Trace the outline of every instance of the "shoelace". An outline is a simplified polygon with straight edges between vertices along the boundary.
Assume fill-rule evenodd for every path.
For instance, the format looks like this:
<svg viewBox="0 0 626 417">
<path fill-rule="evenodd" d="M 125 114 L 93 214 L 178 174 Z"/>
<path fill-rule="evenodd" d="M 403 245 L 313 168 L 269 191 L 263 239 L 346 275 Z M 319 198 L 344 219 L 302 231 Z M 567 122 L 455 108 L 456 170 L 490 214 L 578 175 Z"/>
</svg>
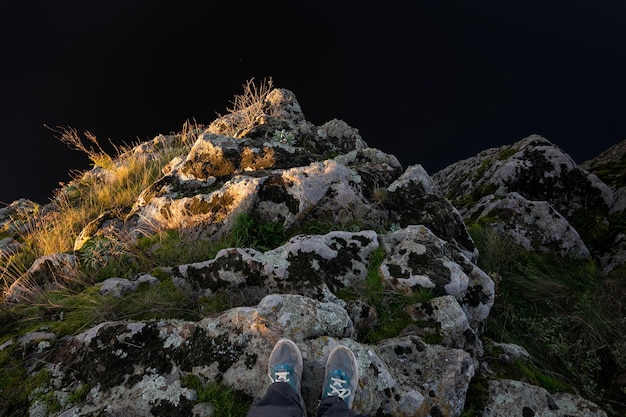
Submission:
<svg viewBox="0 0 626 417">
<path fill-rule="evenodd" d="M 342 386 L 347 383 L 347 381 L 337 377 L 330 377 L 332 382 L 329 386 L 331 390 L 328 394 L 328 396 L 337 396 L 343 399 L 350 396 L 351 390 Z"/>
<path fill-rule="evenodd" d="M 273 375 L 269 375 L 272 382 L 283 382 L 287 383 L 290 382 L 289 375 L 290 373 L 287 371 L 277 371 L 275 372 L 274 373 L 274 377 L 271 376 Z"/>
</svg>

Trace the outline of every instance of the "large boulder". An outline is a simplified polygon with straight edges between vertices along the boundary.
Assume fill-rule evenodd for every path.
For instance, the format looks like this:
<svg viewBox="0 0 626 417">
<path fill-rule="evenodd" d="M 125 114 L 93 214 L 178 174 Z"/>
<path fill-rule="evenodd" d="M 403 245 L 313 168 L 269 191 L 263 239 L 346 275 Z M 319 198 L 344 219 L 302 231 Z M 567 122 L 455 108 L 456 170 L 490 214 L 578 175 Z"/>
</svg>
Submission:
<svg viewBox="0 0 626 417">
<path fill-rule="evenodd" d="M 477 204 L 467 211 L 466 218 L 469 224 L 478 223 L 495 229 L 501 233 L 509 237 L 518 245 L 529 251 L 538 250 L 545 253 L 552 252 L 562 256 L 568 256 L 580 258 L 590 258 L 590 252 L 578 233 L 563 216 L 546 201 L 532 201 L 528 200 L 516 192 L 511 192 L 504 195 L 492 194 L 483 197 Z"/>
<path fill-rule="evenodd" d="M 502 416 L 521 417 L 537 416 L 556 417 L 566 416 L 577 417 L 607 417 L 606 413 L 595 404 L 575 395 L 564 393 L 551 394 L 543 388 L 518 381 L 506 379 L 488 381 L 488 401 L 481 413 L 481 417 L 498 417 Z"/>
</svg>

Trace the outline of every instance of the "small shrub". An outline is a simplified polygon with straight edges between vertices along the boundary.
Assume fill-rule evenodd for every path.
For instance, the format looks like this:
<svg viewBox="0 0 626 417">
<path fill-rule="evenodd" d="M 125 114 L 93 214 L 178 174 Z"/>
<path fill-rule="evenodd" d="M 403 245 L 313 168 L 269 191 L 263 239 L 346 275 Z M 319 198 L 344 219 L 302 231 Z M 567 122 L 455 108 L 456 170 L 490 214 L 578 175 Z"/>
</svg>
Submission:
<svg viewBox="0 0 626 417">
<path fill-rule="evenodd" d="M 273 83 L 272 79 L 264 80 L 258 85 L 254 83 L 253 77 L 243 85 L 243 94 L 237 95 L 231 103 L 232 107 L 226 109 L 230 113 L 226 115 L 217 114 L 221 118 L 223 124 L 222 129 L 224 134 L 228 135 L 235 138 L 242 138 L 256 125 L 265 114 L 266 100 L 267 95 L 273 89 Z"/>
<path fill-rule="evenodd" d="M 105 152 L 99 143 L 95 135 L 89 131 L 85 131 L 84 134 L 87 140 L 87 143 L 91 143 L 91 145 L 87 145 L 84 139 L 81 138 L 76 129 L 69 127 L 68 128 L 57 126 L 55 130 L 47 126 L 51 130 L 57 134 L 56 139 L 67 145 L 70 149 L 84 152 L 94 164 L 96 166 L 105 169 L 111 168 L 113 164 L 113 158 Z"/>
<path fill-rule="evenodd" d="M 295 137 L 292 133 L 284 131 L 286 130 L 284 129 L 280 130 L 275 131 L 272 139 L 273 141 L 285 144 L 294 145 L 296 141 Z"/>
</svg>

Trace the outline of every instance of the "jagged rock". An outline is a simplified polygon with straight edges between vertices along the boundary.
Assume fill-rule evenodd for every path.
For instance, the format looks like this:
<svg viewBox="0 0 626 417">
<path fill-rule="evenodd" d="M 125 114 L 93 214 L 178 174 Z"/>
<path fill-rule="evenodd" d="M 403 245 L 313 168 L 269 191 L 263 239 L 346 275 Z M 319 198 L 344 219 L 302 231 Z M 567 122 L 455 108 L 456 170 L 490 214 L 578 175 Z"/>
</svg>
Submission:
<svg viewBox="0 0 626 417">
<path fill-rule="evenodd" d="M 623 213 L 626 208 L 626 187 L 624 187 L 626 177 L 625 176 L 623 164 L 626 153 L 626 140 L 624 140 L 606 150 L 596 157 L 584 162 L 580 164 L 581 167 L 596 175 L 609 186 L 613 192 L 615 197 L 613 203 L 610 208 L 609 214 Z"/>
<path fill-rule="evenodd" d="M 124 217 L 124 211 L 117 209 L 107 210 L 101 214 L 95 219 L 88 223 L 81 231 L 75 240 L 74 245 L 74 251 L 79 251 L 91 240 L 98 237 L 117 239 L 123 227 L 123 221 L 120 219 Z"/>
<path fill-rule="evenodd" d="M 396 221 L 403 227 L 413 224 L 421 224 L 427 226 L 439 237 L 464 249 L 472 260 L 476 260 L 477 252 L 474 243 L 468 233 L 462 218 L 458 212 L 442 194 L 421 165 L 416 165 L 409 168 L 392 184 L 388 188 L 389 197 L 385 200 L 385 206 L 393 212 L 391 216 L 392 221 Z"/>
<path fill-rule="evenodd" d="M 0 208 L 0 234 L 2 237 L 0 240 L 0 259 L 8 257 L 20 250 L 22 244 L 14 238 L 21 232 L 26 232 L 29 226 L 30 220 L 37 209 L 38 205 L 30 200 L 22 198 L 9 204 L 4 207 Z"/>
<path fill-rule="evenodd" d="M 590 258 L 590 252 L 578 233 L 562 215 L 558 212 L 546 201 L 529 201 L 515 191 L 504 195 L 489 195 L 484 197 L 473 207 L 467 211 L 466 217 L 470 223 L 483 223 L 512 238 L 514 242 L 527 250 L 538 250 L 544 252 L 553 252 L 563 256 L 570 256 L 582 258 Z"/>
<path fill-rule="evenodd" d="M 283 246 L 263 253 L 252 249 L 233 248 L 221 250 L 213 260 L 166 269 L 178 287 L 190 289 L 198 296 L 216 297 L 220 295 L 233 306 L 256 304 L 265 295 L 273 293 L 289 293 L 302 294 L 315 299 L 345 304 L 336 296 L 341 291 L 364 291 L 372 253 L 377 249 L 382 241 L 386 251 L 380 270 L 386 286 L 394 293 L 420 292 L 420 288 L 432 289 L 437 296 L 451 295 L 458 300 L 455 305 L 463 314 L 454 321 L 463 321 L 467 327 L 460 330 L 461 340 L 449 343 L 451 347 L 465 348 L 474 354 L 481 352 L 478 335 L 493 303 L 494 287 L 492 279 L 469 261 L 462 252 L 438 238 L 423 226 L 411 226 L 387 235 L 379 235 L 373 231 L 351 232 L 331 232 L 325 235 L 301 235 L 293 238 Z M 376 322 L 376 312 L 359 303 L 348 303 L 347 309 L 352 317 L 366 317 L 359 324 L 359 331 Z M 441 315 L 434 314 L 429 319 L 441 324 L 440 318 L 458 314 L 440 304 Z M 415 317 L 416 323 L 424 323 L 424 317 Z M 438 337 L 447 336 L 439 332 Z"/>
<path fill-rule="evenodd" d="M 44 290 L 56 290 L 68 287 L 77 281 L 77 276 L 78 270 L 76 256 L 69 254 L 53 254 L 37 258 L 24 274 L 14 281 L 5 292 L 5 302 L 16 303 L 31 299 L 32 295 Z"/>
<path fill-rule="evenodd" d="M 492 342 L 493 347 L 489 353 L 494 356 L 498 360 L 506 362 L 512 362 L 516 360 L 521 360 L 525 362 L 531 361 L 531 357 L 529 353 L 521 346 L 509 343 Z"/>
<path fill-rule="evenodd" d="M 596 405 L 578 396 L 563 393 L 551 394 L 543 388 L 512 380 L 503 379 L 488 381 L 488 401 L 480 416 L 485 417 L 497 417 L 501 416 L 522 417 L 534 416 L 559 417 L 563 416 L 580 417 L 606 417 L 606 413 Z"/>
<path fill-rule="evenodd" d="M 258 303 L 265 295 L 273 293 L 297 293 L 321 300 L 338 300 L 329 289 L 335 290 L 360 284 L 367 274 L 370 254 L 379 246 L 376 232 L 366 231 L 354 233 L 337 231 L 322 235 L 303 235 L 294 237 L 284 245 L 264 253 L 251 249 L 233 248 L 221 250 L 214 259 L 198 263 L 178 266 L 168 270 L 178 286 L 191 289 L 197 294 L 206 296 L 225 295 L 234 305 L 252 305 Z"/>
<path fill-rule="evenodd" d="M 582 163 L 582 167 L 595 174 L 608 185 L 614 194 L 614 201 L 608 212 L 611 231 L 607 236 L 603 249 L 604 253 L 600 254 L 599 259 L 604 274 L 608 274 L 614 271 L 619 271 L 626 263 L 626 236 L 623 229 L 623 217 L 626 212 L 626 176 L 623 163 L 626 159 L 626 140 L 623 140 L 600 154 L 596 157 Z"/>
<path fill-rule="evenodd" d="M 309 414 L 314 413 L 319 399 L 326 356 L 337 343 L 348 345 L 358 356 L 360 379 L 354 408 L 367 415 L 416 416 L 460 416 L 469 386 L 476 370 L 490 371 L 483 353 L 482 331 L 495 297 L 494 281 L 476 265 L 478 253 L 460 214 L 484 217 L 510 203 L 542 215 L 544 233 L 563 233 L 552 241 L 522 233 L 536 245 L 552 246 L 555 241 L 568 253 L 581 251 L 567 225 L 588 212 L 602 221 L 613 198 L 610 190 L 595 176 L 574 166 L 570 157 L 541 137 L 533 136 L 508 147 L 490 150 L 430 177 L 419 164 L 404 170 L 395 156 L 368 147 L 355 128 L 336 118 L 317 127 L 306 120 L 292 91 L 275 88 L 261 102 L 219 118 L 205 128 L 188 128 L 179 135 L 160 135 L 127 151 L 111 162 L 115 170 L 95 168 L 59 192 L 57 200 L 17 221 L 14 217 L 1 227 L 36 227 L 46 222 L 45 213 L 58 214 L 63 201 L 79 202 L 81 182 L 107 184 L 116 180 L 114 171 L 135 158 L 147 164 L 161 156 L 160 151 L 185 142 L 160 176 L 130 207 L 120 207 L 102 214 L 83 229 L 74 244 L 75 254 L 54 255 L 37 260 L 29 272 L 15 282 L 7 300 L 19 301 L 27 289 L 61 288 L 81 270 L 97 270 L 100 251 L 114 249 L 118 243 L 134 245 L 139 237 L 171 229 L 204 242 L 227 238 L 243 213 L 261 224 L 278 224 L 291 239 L 270 251 L 235 246 L 221 251 L 213 258 L 190 264 L 162 266 L 127 279 L 111 278 L 86 290 L 123 298 L 142 285 L 175 285 L 187 295 L 197 298 L 198 313 L 210 316 L 195 322 L 180 319 L 102 322 L 78 335 L 61 337 L 52 331 L 63 312 L 45 318 L 54 324 L 4 341 L 0 346 L 4 357 L 16 357 L 29 374 L 46 380 L 31 392 L 23 411 L 33 416 L 210 416 L 216 411 L 211 404 L 197 404 L 198 394 L 183 381 L 191 374 L 204 383 L 220 382 L 252 400 L 262 397 L 270 381 L 266 375 L 267 359 L 276 340 L 289 336 L 299 344 L 304 358 L 303 391 Z M 591 404 L 564 394 L 553 394 L 547 409 L 556 404 L 570 415 Z M 500 406 L 508 382 L 494 382 L 489 404 Z M 527 219 L 521 211 L 500 216 L 502 225 L 515 231 L 515 224 Z M 324 234 L 300 234 L 316 221 L 338 230 Z M 501 361 L 507 360 L 517 351 L 503 344 Z M 523 392 L 545 394 L 540 388 L 524 385 Z M 390 306 L 401 320 L 384 316 Z M 519 401 L 502 412 L 515 415 Z M 394 326 L 381 329 L 388 319 Z M 370 338 L 373 330 L 385 330 Z M 454 199 L 458 211 L 446 197 Z"/>
<path fill-rule="evenodd" d="M 564 216 L 570 219 L 582 210 L 597 210 L 604 213 L 613 202 L 613 195 L 610 189 L 595 176 L 578 167 L 572 158 L 555 145 L 539 135 L 532 135 L 513 144 L 486 150 L 471 158 L 453 164 L 434 174 L 433 179 L 445 195 L 454 200 L 470 196 L 476 201 L 483 196 L 493 193 L 502 186 L 506 192 L 516 191 L 529 200 L 548 201 Z"/>
<path fill-rule="evenodd" d="M 436 296 L 453 295 L 462 307 L 472 328 L 481 332 L 494 300 L 494 284 L 491 278 L 468 259 L 465 254 L 438 237 L 425 226 L 419 225 L 406 228 L 384 236 L 382 240 L 387 255 L 380 268 L 385 286 L 400 293 L 416 293 L 423 289 L 430 289 Z"/>
<path fill-rule="evenodd" d="M 476 331 L 470 327 L 467 316 L 454 296 L 441 296 L 426 302 L 418 303 L 403 308 L 416 324 L 409 326 L 402 331 L 403 335 L 413 334 L 433 343 L 446 347 L 461 349 L 470 353 L 475 360 L 476 367 L 478 367 L 478 360 L 483 354 L 482 344 Z"/>
</svg>

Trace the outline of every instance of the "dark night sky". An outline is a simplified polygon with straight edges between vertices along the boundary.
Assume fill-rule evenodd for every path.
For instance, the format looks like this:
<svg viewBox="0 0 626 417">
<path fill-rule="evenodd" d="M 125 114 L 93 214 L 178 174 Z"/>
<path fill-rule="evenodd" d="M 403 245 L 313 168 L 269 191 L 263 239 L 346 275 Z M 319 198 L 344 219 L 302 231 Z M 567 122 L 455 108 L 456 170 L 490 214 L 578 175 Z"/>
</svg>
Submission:
<svg viewBox="0 0 626 417">
<path fill-rule="evenodd" d="M 0 6 L 2 57 L 0 68 L 0 136 L 3 156 L 0 163 L 0 202 L 8 203 L 22 196 L 45 204 L 59 183 L 69 181 L 71 171 L 90 168 L 86 156 L 59 143 L 45 126 L 67 126 L 93 132 L 102 142 L 131 143 L 178 130 L 188 117 L 207 124 L 223 112 L 246 79 L 273 76 L 275 85 L 294 91 L 308 120 L 318 125 L 336 117 L 359 129 L 366 143 L 397 156 L 404 166 L 420 163 L 432 174 L 448 165 L 490 147 L 512 143 L 536 132 L 560 146 L 580 163 L 626 138 L 626 2 L 615 0 L 436 1 L 426 0 L 373 2 L 367 1 L 229 1 L 219 5 L 212 1 L 73 1 L 19 2 Z"/>
</svg>

